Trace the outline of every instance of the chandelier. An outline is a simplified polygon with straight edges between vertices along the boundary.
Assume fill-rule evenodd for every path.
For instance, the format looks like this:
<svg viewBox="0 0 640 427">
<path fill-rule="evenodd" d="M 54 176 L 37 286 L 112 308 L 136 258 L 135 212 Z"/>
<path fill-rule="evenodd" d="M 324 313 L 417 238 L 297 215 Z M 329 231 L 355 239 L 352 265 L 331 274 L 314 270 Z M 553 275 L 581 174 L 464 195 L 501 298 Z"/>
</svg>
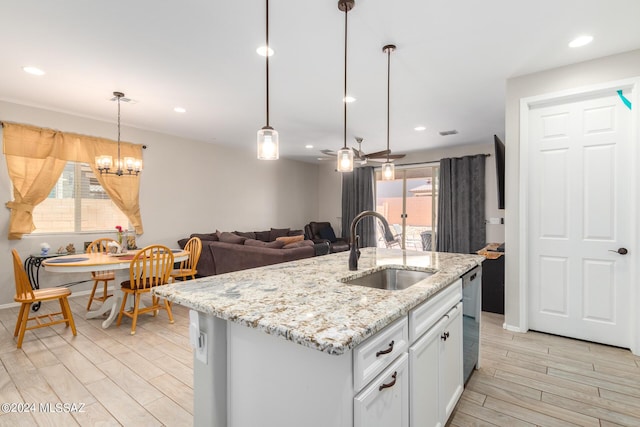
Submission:
<svg viewBox="0 0 640 427">
<path fill-rule="evenodd" d="M 120 92 L 113 92 L 113 94 L 116 99 L 118 107 L 117 124 L 118 128 L 117 139 L 117 157 L 114 165 L 112 156 L 108 155 L 96 156 L 96 166 L 101 175 L 115 175 L 119 176 L 126 175 L 139 175 L 142 169 L 142 160 L 131 157 L 121 157 L 120 140 L 120 100 L 124 97 L 124 93 Z"/>
</svg>

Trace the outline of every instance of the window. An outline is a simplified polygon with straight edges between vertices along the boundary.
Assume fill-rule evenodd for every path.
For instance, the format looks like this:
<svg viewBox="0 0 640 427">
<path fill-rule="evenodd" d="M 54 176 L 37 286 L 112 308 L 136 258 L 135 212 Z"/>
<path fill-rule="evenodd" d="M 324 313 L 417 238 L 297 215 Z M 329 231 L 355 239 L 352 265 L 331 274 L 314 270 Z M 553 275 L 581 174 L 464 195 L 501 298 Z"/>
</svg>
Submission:
<svg viewBox="0 0 640 427">
<path fill-rule="evenodd" d="M 36 227 L 34 233 L 75 232 L 112 231 L 117 224 L 127 228 L 129 222 L 127 218 L 112 201 L 99 183 L 89 165 L 85 163 L 67 162 L 63 172 L 48 197 L 40 204 L 35 207 L 33 213 L 33 220 Z"/>
</svg>

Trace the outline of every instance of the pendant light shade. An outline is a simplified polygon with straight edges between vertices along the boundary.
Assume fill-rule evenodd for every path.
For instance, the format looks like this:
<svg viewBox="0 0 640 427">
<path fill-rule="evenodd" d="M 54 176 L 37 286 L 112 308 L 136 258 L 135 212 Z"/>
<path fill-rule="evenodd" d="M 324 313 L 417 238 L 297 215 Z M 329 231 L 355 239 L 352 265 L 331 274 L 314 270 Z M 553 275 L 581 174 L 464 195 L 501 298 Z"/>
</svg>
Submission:
<svg viewBox="0 0 640 427">
<path fill-rule="evenodd" d="M 344 42 L 344 94 L 343 98 L 344 112 L 344 130 L 343 134 L 344 144 L 342 149 L 338 150 L 337 155 L 337 172 L 352 172 L 354 164 L 354 155 L 352 150 L 347 147 L 347 102 L 345 101 L 347 97 L 347 63 L 348 19 L 348 12 L 353 8 L 355 4 L 354 0 L 339 0 L 338 5 L 339 10 L 343 12 L 345 17 Z"/>
<path fill-rule="evenodd" d="M 395 168 L 394 164 L 390 161 L 389 157 L 390 149 L 389 139 L 390 131 L 390 59 L 391 53 L 396 49 L 396 45 L 387 45 L 383 47 L 383 52 L 387 54 L 388 58 L 387 65 L 387 136 L 387 157 L 386 161 L 382 166 L 382 179 L 388 181 L 395 180 Z"/>
<path fill-rule="evenodd" d="M 266 126 L 262 127 L 257 133 L 257 158 L 260 160 L 277 160 L 279 157 L 279 143 L 278 132 L 269 125 L 269 56 L 268 53 L 265 57 L 266 65 Z M 269 44 L 269 1 L 266 0 L 266 50 L 268 51 L 270 47 Z"/>
</svg>

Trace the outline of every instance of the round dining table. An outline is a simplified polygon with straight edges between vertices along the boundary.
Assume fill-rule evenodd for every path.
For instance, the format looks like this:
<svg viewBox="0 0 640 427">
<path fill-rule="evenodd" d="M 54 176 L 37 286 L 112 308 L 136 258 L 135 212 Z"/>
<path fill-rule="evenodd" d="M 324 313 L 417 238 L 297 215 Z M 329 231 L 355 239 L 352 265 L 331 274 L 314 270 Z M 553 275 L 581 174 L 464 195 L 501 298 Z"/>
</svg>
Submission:
<svg viewBox="0 0 640 427">
<path fill-rule="evenodd" d="M 45 260 L 42 263 L 46 271 L 61 273 L 75 273 L 120 270 L 129 269 L 132 260 L 138 250 L 131 250 L 125 253 L 119 254 L 89 253 L 77 254 L 61 256 Z M 102 323 L 102 327 L 106 329 L 110 326 L 117 316 L 122 299 L 122 293 L 117 285 L 114 295 L 103 302 L 99 309 L 92 311 L 88 311 L 84 318 L 89 319 L 100 317 L 109 312 L 108 316 Z M 172 249 L 174 257 L 174 262 L 181 262 L 187 260 L 189 256 L 189 252 L 181 249 Z"/>
</svg>

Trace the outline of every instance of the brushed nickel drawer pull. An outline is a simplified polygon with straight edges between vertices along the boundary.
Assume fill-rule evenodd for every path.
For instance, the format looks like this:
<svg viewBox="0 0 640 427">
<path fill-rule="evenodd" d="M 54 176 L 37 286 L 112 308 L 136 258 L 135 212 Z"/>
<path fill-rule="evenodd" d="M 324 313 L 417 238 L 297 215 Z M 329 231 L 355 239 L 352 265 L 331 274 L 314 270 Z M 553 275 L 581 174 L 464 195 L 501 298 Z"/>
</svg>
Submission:
<svg viewBox="0 0 640 427">
<path fill-rule="evenodd" d="M 376 357 L 378 357 L 381 355 L 387 354 L 393 351 L 394 341 L 392 340 L 389 345 L 389 348 L 385 350 L 378 351 L 376 354 Z"/>
<path fill-rule="evenodd" d="M 379 386 L 379 391 L 382 391 L 383 389 L 392 387 L 395 385 L 397 378 L 397 371 L 394 371 L 393 376 L 392 374 L 393 381 L 387 384 L 383 384 Z"/>
</svg>

